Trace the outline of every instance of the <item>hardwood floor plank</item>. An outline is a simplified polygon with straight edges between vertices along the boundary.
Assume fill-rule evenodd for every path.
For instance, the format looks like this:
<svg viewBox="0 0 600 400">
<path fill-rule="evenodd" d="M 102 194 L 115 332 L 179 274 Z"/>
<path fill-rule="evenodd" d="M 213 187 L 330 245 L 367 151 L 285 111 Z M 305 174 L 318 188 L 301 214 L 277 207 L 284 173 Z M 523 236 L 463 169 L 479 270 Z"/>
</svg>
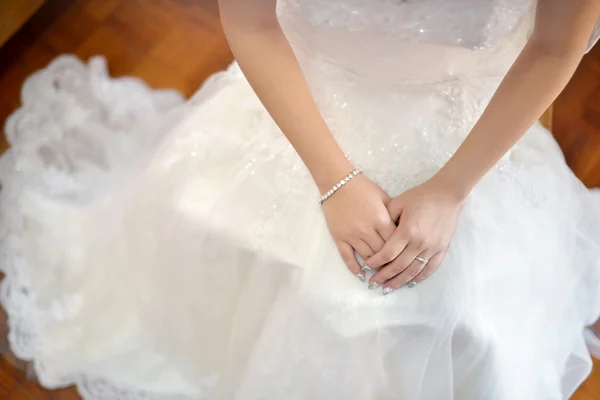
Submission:
<svg viewBox="0 0 600 400">
<path fill-rule="evenodd" d="M 12 35 L 19 30 L 20 27 L 25 24 L 28 19 L 40 8 L 44 1 L 45 0 L 22 0 L 18 1 L 4 0 L 0 0 L 0 46 L 7 42 Z"/>
<path fill-rule="evenodd" d="M 82 11 L 80 6 L 72 6 L 63 12 L 57 19 L 42 35 L 42 40 L 47 43 L 55 49 L 57 53 L 72 52 L 83 44 L 99 27 L 100 23 L 92 17 Z"/>
<path fill-rule="evenodd" d="M 165 16 L 169 13 L 159 13 L 154 11 L 152 4 L 155 2 L 148 2 L 143 5 L 134 0 L 122 1 L 108 17 L 106 23 L 115 28 L 120 34 L 132 46 L 138 51 L 145 54 L 174 29 L 180 23 Z"/>
<path fill-rule="evenodd" d="M 88 0 L 84 2 L 85 14 L 88 15 L 95 20 L 99 22 L 105 21 L 110 15 L 114 13 L 116 9 L 122 2 L 121 0 Z"/>
<path fill-rule="evenodd" d="M 168 65 L 161 59 L 154 57 L 144 57 L 135 67 L 131 72 L 134 75 L 141 78 L 152 87 L 156 89 L 176 89 L 186 96 L 190 96 L 193 92 L 190 84 L 185 75 L 182 74 L 177 70 Z"/>
<path fill-rule="evenodd" d="M 216 47 L 224 45 L 215 36 L 212 30 L 207 30 L 206 28 L 187 23 L 182 23 L 175 27 L 161 40 L 156 42 L 156 46 L 150 50 L 150 54 L 154 57 L 160 59 L 182 74 L 189 76 L 202 67 L 206 63 L 206 59 L 213 55 Z"/>
<path fill-rule="evenodd" d="M 109 25 L 102 25 L 76 50 L 76 54 L 84 60 L 87 60 L 93 56 L 101 55 L 106 57 L 111 73 L 115 76 L 129 75 L 144 57 L 144 52 L 132 44 L 133 40 L 128 40 L 120 34 L 122 33 L 119 29 Z"/>
<path fill-rule="evenodd" d="M 564 153 L 568 164 L 586 185 L 590 187 L 600 186 L 600 45 L 596 45 L 586 56 L 569 84 L 557 99 L 554 104 L 553 133 Z"/>
</svg>

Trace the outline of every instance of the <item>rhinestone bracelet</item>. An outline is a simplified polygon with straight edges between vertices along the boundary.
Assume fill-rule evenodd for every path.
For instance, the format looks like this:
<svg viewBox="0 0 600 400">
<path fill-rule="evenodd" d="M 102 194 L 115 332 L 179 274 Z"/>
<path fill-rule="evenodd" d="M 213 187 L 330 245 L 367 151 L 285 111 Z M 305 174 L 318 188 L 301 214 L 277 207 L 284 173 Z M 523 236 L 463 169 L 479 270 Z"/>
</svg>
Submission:
<svg viewBox="0 0 600 400">
<path fill-rule="evenodd" d="M 319 199 L 319 204 L 322 205 L 324 201 L 328 199 L 330 197 L 339 189 L 343 186 L 353 178 L 359 174 L 363 172 L 361 168 L 357 168 L 331 188 L 328 192 L 322 195 Z"/>
</svg>

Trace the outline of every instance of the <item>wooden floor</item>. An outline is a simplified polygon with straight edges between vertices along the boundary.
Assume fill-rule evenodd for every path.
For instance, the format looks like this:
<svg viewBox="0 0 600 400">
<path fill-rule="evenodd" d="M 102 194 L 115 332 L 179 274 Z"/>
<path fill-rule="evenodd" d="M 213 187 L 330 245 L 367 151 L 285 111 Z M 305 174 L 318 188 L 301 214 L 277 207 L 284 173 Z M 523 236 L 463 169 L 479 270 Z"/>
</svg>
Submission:
<svg viewBox="0 0 600 400">
<path fill-rule="evenodd" d="M 112 75 L 134 75 L 145 79 L 151 86 L 175 88 L 188 95 L 192 94 L 208 75 L 227 66 L 233 60 L 219 23 L 216 0 L 48 0 L 46 4 L 24 28 L 0 50 L 0 124 L 18 106 L 20 86 L 28 75 L 44 66 L 60 53 L 72 53 L 84 59 L 100 54 L 106 56 Z M 569 164 L 588 186 L 600 186 L 600 45 L 584 61 L 570 85 L 555 103 L 553 123 L 553 131 L 564 151 Z M 73 400 L 79 398 L 73 389 L 50 392 L 42 389 L 27 375 L 27 367 L 9 354 L 5 343 L 0 350 L 4 355 L 0 360 L 0 400 L 42 399 Z M 600 400 L 600 363 L 596 363 L 595 371 L 573 399 L 579 400 Z M 0 334 L 6 338 L 6 318 L 0 314 Z M 0 152 L 7 144 L 0 141 Z"/>
</svg>

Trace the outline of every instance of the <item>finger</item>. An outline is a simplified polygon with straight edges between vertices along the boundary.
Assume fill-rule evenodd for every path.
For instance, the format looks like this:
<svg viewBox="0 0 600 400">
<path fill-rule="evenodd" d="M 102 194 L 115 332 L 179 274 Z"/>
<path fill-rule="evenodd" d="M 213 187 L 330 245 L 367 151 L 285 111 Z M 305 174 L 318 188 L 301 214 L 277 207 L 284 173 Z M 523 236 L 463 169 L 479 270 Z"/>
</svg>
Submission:
<svg viewBox="0 0 600 400">
<path fill-rule="evenodd" d="M 401 203 L 397 201 L 390 201 L 392 202 L 388 203 L 387 208 L 391 220 L 395 223 L 399 220 L 403 209 Z"/>
<path fill-rule="evenodd" d="M 353 247 L 363 260 L 365 260 L 374 255 L 375 253 L 371 247 L 364 240 L 360 239 L 357 239 L 353 240 L 349 240 L 348 242 L 351 247 Z"/>
<path fill-rule="evenodd" d="M 408 287 L 411 288 L 430 277 L 438 268 L 442 261 L 445 255 L 445 252 L 438 252 L 434 256 L 430 258 L 428 263 L 422 271 L 409 283 Z"/>
<path fill-rule="evenodd" d="M 387 220 L 382 222 L 377 228 L 377 232 L 383 240 L 385 242 L 386 242 L 391 238 L 394 233 L 396 229 L 396 224 L 391 220 L 393 219 L 389 218 Z M 380 250 L 375 250 L 378 251 Z"/>
<path fill-rule="evenodd" d="M 361 267 L 356 258 L 354 250 L 348 243 L 339 241 L 341 242 L 336 242 L 339 252 L 344 262 L 349 270 L 362 281 L 364 282 L 366 278 L 364 274 L 361 269 Z"/>
<path fill-rule="evenodd" d="M 391 202 L 392 198 L 385 192 L 382 193 L 382 198 L 383 204 L 387 207 L 390 202 Z"/>
<path fill-rule="evenodd" d="M 405 270 L 388 281 L 383 283 L 383 294 L 389 294 L 394 290 L 408 284 L 409 287 L 413 287 L 417 284 L 415 280 L 418 275 L 422 273 L 424 269 L 428 266 L 434 252 L 430 251 L 425 251 L 420 253 L 417 257 L 421 258 L 428 261 L 425 263 L 415 258 Z"/>
<path fill-rule="evenodd" d="M 385 243 L 384 239 L 375 231 L 371 231 L 373 232 L 369 234 L 364 236 L 363 241 L 367 244 L 368 244 L 373 253 L 369 256 L 371 256 L 382 249 Z"/>
<path fill-rule="evenodd" d="M 408 241 L 404 239 L 400 230 L 396 229 L 389 239 L 379 251 L 371 257 L 365 260 L 365 265 L 370 269 L 378 269 L 382 266 L 389 263 L 401 254 L 402 251 L 406 248 Z"/>
<path fill-rule="evenodd" d="M 369 288 L 375 288 L 381 285 L 406 270 L 419 254 L 423 251 L 420 247 L 413 243 L 409 243 L 399 256 L 379 270 L 370 280 Z"/>
</svg>

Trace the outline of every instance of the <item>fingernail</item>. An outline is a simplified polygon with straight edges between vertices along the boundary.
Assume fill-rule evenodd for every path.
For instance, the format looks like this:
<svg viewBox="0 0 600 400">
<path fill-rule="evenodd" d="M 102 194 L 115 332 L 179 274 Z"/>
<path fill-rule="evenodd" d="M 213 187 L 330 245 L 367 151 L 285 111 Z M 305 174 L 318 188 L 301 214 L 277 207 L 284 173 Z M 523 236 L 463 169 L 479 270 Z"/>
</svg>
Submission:
<svg viewBox="0 0 600 400">
<path fill-rule="evenodd" d="M 365 282 L 366 278 L 365 279 L 365 275 L 358 273 L 360 274 L 356 274 L 356 275 L 361 282 Z"/>
<path fill-rule="evenodd" d="M 363 272 L 370 271 L 371 269 L 370 267 L 365 264 L 366 265 L 363 265 L 361 269 L 362 269 Z"/>
<path fill-rule="evenodd" d="M 407 285 L 408 288 L 412 288 L 416 286 L 417 284 L 418 283 L 414 281 Z"/>
<path fill-rule="evenodd" d="M 379 285 L 379 283 L 375 282 L 373 282 L 368 285 L 368 288 L 372 290 L 373 289 L 377 288 Z"/>
<path fill-rule="evenodd" d="M 389 294 L 393 292 L 394 289 L 390 287 L 385 287 L 382 291 L 382 293 L 384 296 Z"/>
</svg>

